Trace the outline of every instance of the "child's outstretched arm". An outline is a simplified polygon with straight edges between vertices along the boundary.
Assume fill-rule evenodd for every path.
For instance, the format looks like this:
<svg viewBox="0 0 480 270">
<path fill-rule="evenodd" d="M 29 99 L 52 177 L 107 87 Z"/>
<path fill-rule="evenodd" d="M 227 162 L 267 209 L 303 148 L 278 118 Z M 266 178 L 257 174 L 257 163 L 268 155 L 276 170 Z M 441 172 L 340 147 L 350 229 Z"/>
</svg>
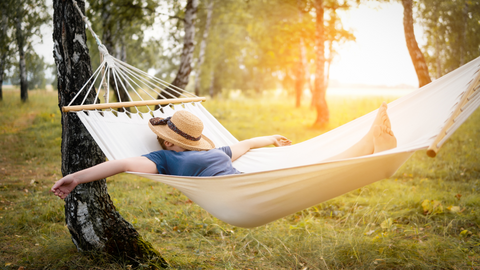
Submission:
<svg viewBox="0 0 480 270">
<path fill-rule="evenodd" d="M 147 173 L 158 173 L 155 163 L 145 157 L 134 157 L 118 160 L 114 160 L 105 162 L 84 170 L 68 175 L 57 181 L 51 189 L 54 194 L 62 199 L 64 199 L 77 185 L 94 181 L 108 177 L 126 171 L 133 171 Z"/>
<path fill-rule="evenodd" d="M 234 161 L 243 155 L 251 149 L 263 147 L 271 145 L 277 146 L 286 146 L 291 145 L 291 141 L 285 137 L 280 135 L 274 135 L 270 136 L 258 137 L 255 138 L 244 140 L 230 146 L 232 153 L 232 161 Z"/>
</svg>

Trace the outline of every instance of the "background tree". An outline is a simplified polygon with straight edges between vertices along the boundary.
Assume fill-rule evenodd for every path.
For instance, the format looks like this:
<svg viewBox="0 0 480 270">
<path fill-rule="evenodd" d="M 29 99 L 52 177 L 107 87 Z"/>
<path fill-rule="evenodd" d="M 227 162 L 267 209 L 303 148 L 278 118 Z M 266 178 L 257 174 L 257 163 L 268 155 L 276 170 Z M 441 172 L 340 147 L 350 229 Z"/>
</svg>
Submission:
<svg viewBox="0 0 480 270">
<path fill-rule="evenodd" d="M 45 89 L 46 85 L 46 76 L 45 72 L 48 67 L 44 60 L 44 56 L 39 56 L 34 50 L 30 50 L 25 53 L 24 58 L 26 64 L 24 73 L 27 86 L 28 89 Z M 14 64 L 10 75 L 8 76 L 13 85 L 21 85 L 20 74 L 21 71 L 18 64 L 14 60 Z"/>
<path fill-rule="evenodd" d="M 47 65 L 44 60 L 44 57 L 39 55 L 35 53 L 30 53 L 26 55 L 27 69 L 27 81 L 29 89 L 45 89 L 46 85 L 46 76 L 45 72 L 47 68 Z"/>
<path fill-rule="evenodd" d="M 430 77 L 425 59 L 418 45 L 415 37 L 413 23 L 414 25 L 413 16 L 413 0 L 401 0 L 402 4 L 404 8 L 404 14 L 403 21 L 405 36 L 407 47 L 419 81 L 419 88 L 431 82 Z"/>
<path fill-rule="evenodd" d="M 449 72 L 474 59 L 480 55 L 480 15 L 480 1 L 462 0 L 453 1 L 453 0 L 438 1 L 430 0 L 422 0 L 416 2 L 418 11 L 416 15 L 417 18 L 424 28 L 426 43 L 423 49 L 429 70 L 437 79 Z"/>
<path fill-rule="evenodd" d="M 14 6 L 12 0 L 6 0 L 0 2 L 0 100 L 4 99 L 2 89 L 3 81 L 5 77 L 5 72 L 6 68 L 10 66 L 11 58 L 13 50 L 11 49 L 12 35 L 12 30 L 10 17 L 12 13 L 12 9 Z"/>
<path fill-rule="evenodd" d="M 138 56 L 144 53 L 142 44 L 144 40 L 143 29 L 150 27 L 153 23 L 155 18 L 155 10 L 157 6 L 157 2 L 150 0 L 139 1 L 127 0 L 115 0 L 111 1 L 101 0 L 102 1 L 89 0 L 90 7 L 87 14 L 91 18 L 94 25 L 96 25 L 95 30 L 100 36 L 103 43 L 111 55 L 122 61 L 128 62 L 134 65 L 138 64 Z M 120 79 L 114 79 L 113 74 L 110 74 L 110 86 L 117 101 L 126 101 L 130 100 L 128 94 L 125 81 Z M 127 58 L 128 52 L 135 50 L 134 57 Z M 128 110 L 130 108 L 119 108 L 119 111 Z M 96 46 L 91 42 L 91 46 Z"/>
<path fill-rule="evenodd" d="M 207 43 L 207 41 L 210 29 L 213 11 L 214 4 L 214 0 L 209 0 L 209 1 L 206 8 L 205 28 L 204 26 L 203 32 L 202 39 L 201 39 L 197 63 L 195 79 L 195 85 L 194 87 L 195 95 L 200 95 L 200 89 L 201 75 L 203 64 L 205 60 L 205 54 Z"/>
<path fill-rule="evenodd" d="M 282 88 L 295 95 L 296 99 L 295 105 L 299 105 L 305 82 L 309 82 L 312 66 L 315 62 L 315 24 L 316 20 L 315 16 L 314 1 L 300 0 L 282 0 L 273 2 L 269 1 L 221 1 L 215 3 L 213 17 L 211 22 L 208 45 L 204 65 L 202 65 L 200 94 L 210 92 L 212 96 L 224 89 L 236 89 L 256 95 L 265 90 Z M 328 78 L 329 63 L 334 59 L 336 50 L 345 42 L 354 39 L 353 35 L 348 31 L 344 29 L 335 10 L 339 8 L 350 8 L 347 4 L 331 0 L 327 4 L 326 14 L 324 39 L 323 43 L 328 45 L 323 50 L 326 56 L 324 63 L 324 77 L 322 85 L 326 88 L 326 78 Z M 207 16 L 199 16 L 198 25 L 202 27 Z"/>
<path fill-rule="evenodd" d="M 315 0 L 316 28 L 316 38 L 315 47 L 316 57 L 315 61 L 316 65 L 315 72 L 314 90 L 312 97 L 313 103 L 316 109 L 317 114 L 316 119 L 313 125 L 319 127 L 323 127 L 329 120 L 329 115 L 328 106 L 326 100 L 325 68 L 325 45 L 324 16 L 324 0 Z"/>
<path fill-rule="evenodd" d="M 139 235 L 132 225 L 125 221 L 116 210 L 107 192 L 106 181 L 102 179 L 91 183 L 79 185 L 65 200 L 65 213 L 67 226 L 72 236 L 72 240 L 79 251 L 98 251 L 107 253 L 116 258 L 120 258 L 136 264 L 149 261 L 161 266 L 167 266 L 166 262 L 162 259 L 157 251 Z M 90 59 L 86 45 L 85 25 L 71 1 L 64 1 L 56 0 L 53 2 L 54 12 L 53 24 L 54 28 L 54 56 L 58 72 L 58 84 L 59 108 L 66 106 L 92 74 Z M 104 155 L 79 120 L 76 114 L 62 113 L 62 174 L 66 175 L 95 165 L 106 160 Z M 87 102 L 93 102 L 94 97 L 93 93 L 87 97 Z M 84 1 L 79 1 L 80 8 L 84 11 Z"/>
<path fill-rule="evenodd" d="M 340 44 L 350 40 L 354 40 L 354 35 L 344 29 L 339 18 L 336 13 L 337 9 L 342 8 L 347 9 L 351 7 L 345 0 L 342 4 L 335 0 L 315 0 L 314 4 L 315 10 L 315 52 L 316 56 L 315 61 L 315 77 L 312 96 L 312 104 L 316 109 L 317 115 L 313 126 L 318 127 L 323 127 L 329 122 L 329 112 L 326 100 L 326 94 L 328 83 L 330 65 L 336 53 L 335 43 Z M 327 11 L 328 19 L 325 21 L 325 11 Z M 327 43 L 327 51 L 324 43 Z M 325 68 L 327 64 L 327 70 Z"/>
<path fill-rule="evenodd" d="M 21 101 L 26 101 L 28 98 L 28 87 L 25 54 L 26 51 L 33 51 L 32 44 L 31 44 L 33 36 L 41 37 L 40 27 L 49 20 L 49 16 L 47 12 L 47 8 L 44 1 L 36 0 L 20 0 L 15 2 L 15 7 L 12 14 L 15 22 L 15 35 L 19 58 L 18 62 L 19 66 L 19 72 L 21 96 Z"/>
<path fill-rule="evenodd" d="M 193 55 L 195 47 L 195 23 L 198 5 L 198 0 L 188 0 L 185 8 L 184 17 L 178 20 L 183 22 L 184 26 L 183 46 L 180 58 L 180 61 L 177 73 L 174 80 L 173 79 L 172 85 L 182 89 L 185 89 L 189 81 L 189 76 L 192 70 Z M 171 88 L 167 88 L 162 91 L 166 93 L 166 98 L 173 97 L 177 97 L 180 95 L 179 92 Z M 162 98 L 159 94 L 158 99 Z"/>
<path fill-rule="evenodd" d="M 416 72 L 419 83 L 419 88 L 431 82 L 431 80 L 426 61 L 423 53 L 420 49 L 416 40 L 414 29 L 413 6 L 413 0 L 396 0 L 401 3 L 404 9 L 403 20 L 404 32 L 407 48 Z M 390 2 L 390 0 L 377 0 L 383 2 Z"/>
<path fill-rule="evenodd" d="M 307 76 L 308 72 L 307 72 L 307 60 L 305 44 L 305 38 L 301 35 L 298 40 L 298 55 L 296 72 L 295 77 L 295 107 L 298 108 L 301 106 L 301 102 L 303 94 L 305 83 L 308 77 Z M 303 24 L 304 17 L 303 13 L 305 13 L 304 1 L 300 0 L 297 0 L 297 3 L 299 11 L 299 24 Z"/>
</svg>

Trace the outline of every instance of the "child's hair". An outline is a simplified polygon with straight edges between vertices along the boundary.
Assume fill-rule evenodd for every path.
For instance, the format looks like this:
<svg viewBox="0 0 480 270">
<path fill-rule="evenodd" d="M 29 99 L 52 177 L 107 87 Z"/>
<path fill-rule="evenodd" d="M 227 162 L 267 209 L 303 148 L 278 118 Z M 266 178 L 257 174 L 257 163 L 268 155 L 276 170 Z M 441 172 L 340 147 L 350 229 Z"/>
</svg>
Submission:
<svg viewBox="0 0 480 270">
<path fill-rule="evenodd" d="M 157 136 L 157 140 L 161 146 L 163 150 L 167 150 L 166 146 L 165 145 L 165 140 Z M 192 150 L 185 149 L 186 153 L 188 151 L 190 151 Z"/>
<path fill-rule="evenodd" d="M 167 149 L 164 142 L 165 142 L 165 140 L 157 136 L 157 139 L 162 148 L 162 149 L 166 150 Z"/>
</svg>

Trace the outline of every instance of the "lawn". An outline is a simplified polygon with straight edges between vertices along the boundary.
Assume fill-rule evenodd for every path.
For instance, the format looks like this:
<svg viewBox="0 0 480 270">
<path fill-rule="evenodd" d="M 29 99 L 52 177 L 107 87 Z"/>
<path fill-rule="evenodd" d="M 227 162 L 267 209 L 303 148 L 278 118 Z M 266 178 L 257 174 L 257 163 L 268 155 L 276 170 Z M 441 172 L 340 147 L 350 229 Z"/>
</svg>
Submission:
<svg viewBox="0 0 480 270">
<path fill-rule="evenodd" d="M 166 185 L 127 174 L 118 175 L 107 180 L 110 195 L 121 215 L 135 227 L 145 239 L 149 241 L 175 269 L 442 269 L 480 269 L 480 152 L 480 112 L 478 109 L 463 126 L 449 139 L 435 159 L 428 158 L 424 151 L 419 151 L 391 177 L 263 226 L 252 229 L 234 227 L 213 217 L 176 190 Z M 30 91 L 30 101 L 22 105 L 17 91 L 4 91 L 4 100 L 0 102 L 0 237 L 0 269 L 81 269 L 130 269 L 125 263 L 106 260 L 104 256 L 78 253 L 72 242 L 64 221 L 64 202 L 49 193 L 50 186 L 61 177 L 60 166 L 61 123 L 56 92 Z M 335 96 L 328 99 L 332 121 L 324 131 L 310 128 L 316 113 L 307 106 L 296 109 L 288 98 L 244 98 L 233 100 L 209 100 L 203 105 L 239 139 L 268 134 L 282 134 L 297 142 L 306 140 L 354 119 L 377 108 L 382 100 L 392 101 L 393 97 L 347 97 Z"/>
</svg>

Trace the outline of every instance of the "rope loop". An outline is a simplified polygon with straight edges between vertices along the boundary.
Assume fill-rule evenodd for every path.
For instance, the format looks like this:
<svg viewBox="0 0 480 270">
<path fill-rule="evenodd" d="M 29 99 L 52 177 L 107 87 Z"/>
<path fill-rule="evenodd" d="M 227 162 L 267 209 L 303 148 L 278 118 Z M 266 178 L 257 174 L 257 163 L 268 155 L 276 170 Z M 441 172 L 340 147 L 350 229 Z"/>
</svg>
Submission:
<svg viewBox="0 0 480 270">
<path fill-rule="evenodd" d="M 103 44 L 99 44 L 98 47 L 99 51 L 105 56 L 110 55 L 107 49 Z"/>
<path fill-rule="evenodd" d="M 91 32 L 95 39 L 98 46 L 103 46 L 103 45 L 100 40 L 96 34 L 93 30 L 91 26 L 91 24 L 88 18 L 82 12 L 79 6 L 78 5 L 76 0 L 72 0 L 73 4 L 77 10 L 80 15 L 82 19 L 85 23 L 86 24 L 86 28 Z"/>
</svg>

